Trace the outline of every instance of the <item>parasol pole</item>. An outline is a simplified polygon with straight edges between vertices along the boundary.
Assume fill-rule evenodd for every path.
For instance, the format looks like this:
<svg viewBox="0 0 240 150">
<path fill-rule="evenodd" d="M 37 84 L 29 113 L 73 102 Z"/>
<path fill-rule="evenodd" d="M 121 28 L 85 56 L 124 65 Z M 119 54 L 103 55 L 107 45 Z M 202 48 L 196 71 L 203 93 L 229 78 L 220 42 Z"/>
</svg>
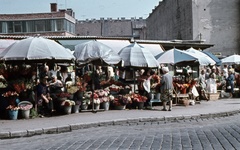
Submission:
<svg viewBox="0 0 240 150">
<path fill-rule="evenodd" d="M 136 80 L 135 70 L 133 66 L 133 72 L 134 84 L 134 94 L 136 90 L 135 88 Z"/>
<path fill-rule="evenodd" d="M 36 62 L 36 80 L 34 84 L 36 84 L 35 86 L 36 86 L 34 90 L 36 91 L 34 91 L 35 93 L 35 110 L 37 113 L 38 110 L 37 105 L 38 103 L 37 96 L 38 98 L 37 94 L 37 82 L 39 74 L 38 69 L 38 65 Z"/>
<path fill-rule="evenodd" d="M 92 82 L 92 89 L 91 87 L 92 91 L 92 95 L 91 97 L 92 101 L 92 112 L 96 112 L 94 110 L 94 91 L 95 87 L 94 83 L 95 75 L 95 67 L 92 62 L 92 71 L 93 69 L 92 76 L 92 80 L 91 78 Z"/>
</svg>

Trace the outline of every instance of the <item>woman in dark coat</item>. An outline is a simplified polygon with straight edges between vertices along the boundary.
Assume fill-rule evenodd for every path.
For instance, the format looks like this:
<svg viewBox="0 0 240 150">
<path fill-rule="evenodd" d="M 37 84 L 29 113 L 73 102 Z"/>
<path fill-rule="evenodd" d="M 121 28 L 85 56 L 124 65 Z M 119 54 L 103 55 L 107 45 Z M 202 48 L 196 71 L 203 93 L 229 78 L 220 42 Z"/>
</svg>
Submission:
<svg viewBox="0 0 240 150">
<path fill-rule="evenodd" d="M 226 79 L 226 92 L 230 93 L 230 97 L 232 97 L 234 92 L 234 82 L 235 78 L 234 74 L 232 70 L 229 70 L 229 74 L 227 78 Z"/>
</svg>

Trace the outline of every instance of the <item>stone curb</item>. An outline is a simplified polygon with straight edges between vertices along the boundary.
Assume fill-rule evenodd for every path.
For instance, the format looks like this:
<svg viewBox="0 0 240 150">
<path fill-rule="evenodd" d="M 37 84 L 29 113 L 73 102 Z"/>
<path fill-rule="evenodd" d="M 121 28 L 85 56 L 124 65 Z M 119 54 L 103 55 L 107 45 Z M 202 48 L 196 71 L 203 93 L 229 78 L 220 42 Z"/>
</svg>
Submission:
<svg viewBox="0 0 240 150">
<path fill-rule="evenodd" d="M 124 125 L 139 124 L 143 124 L 149 122 L 153 123 L 154 122 L 175 122 L 179 120 L 185 120 L 200 119 L 204 119 L 220 117 L 225 117 L 235 115 L 240 113 L 240 110 L 233 110 L 235 111 L 223 112 L 216 113 L 202 114 L 182 115 L 174 116 L 154 117 L 138 118 L 137 120 L 136 118 L 120 119 L 109 121 L 102 121 L 98 122 L 86 123 L 72 124 L 54 127 L 40 128 L 31 130 L 21 131 L 4 132 L 0 132 L 0 139 L 7 139 L 14 138 L 29 137 L 37 135 L 46 134 L 56 134 L 66 132 L 71 132 L 75 130 L 91 128 L 96 127 L 107 126 Z"/>
</svg>

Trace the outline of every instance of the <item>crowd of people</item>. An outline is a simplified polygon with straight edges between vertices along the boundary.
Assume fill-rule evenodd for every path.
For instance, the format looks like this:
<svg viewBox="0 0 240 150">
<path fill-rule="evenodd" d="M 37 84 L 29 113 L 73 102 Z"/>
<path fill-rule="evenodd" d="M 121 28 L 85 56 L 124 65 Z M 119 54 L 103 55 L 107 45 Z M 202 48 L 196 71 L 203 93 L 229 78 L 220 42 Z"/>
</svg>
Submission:
<svg viewBox="0 0 240 150">
<path fill-rule="evenodd" d="M 152 98 L 152 93 L 156 94 L 160 93 L 160 98 L 163 103 L 163 111 L 170 111 L 172 110 L 173 84 L 173 79 L 172 75 L 169 74 L 169 68 L 167 67 L 162 67 L 159 72 L 155 70 L 150 69 L 146 70 L 143 69 L 139 71 L 139 75 L 137 80 L 138 82 L 138 92 L 139 94 L 147 97 L 148 99 L 145 104 L 146 108 L 147 106 L 148 108 L 149 102 Z M 167 109 L 167 103 L 169 103 L 169 109 Z"/>
<path fill-rule="evenodd" d="M 221 68 L 221 66 L 215 66 L 202 68 L 199 76 L 198 81 L 200 89 L 200 93 L 201 99 L 207 99 L 206 93 L 217 93 L 217 91 L 221 91 L 221 98 L 225 97 L 232 98 L 235 92 L 234 88 L 238 86 L 239 86 L 239 75 L 236 71 L 236 67 L 235 69 L 234 66 L 224 64 Z"/>
<path fill-rule="evenodd" d="M 54 101 L 58 98 L 58 94 L 63 92 L 67 92 L 66 89 L 68 85 L 76 85 L 80 91 L 76 94 L 74 94 L 74 100 L 81 100 L 81 97 L 79 93 L 80 92 L 93 89 L 96 90 L 101 89 L 101 80 L 109 81 L 113 79 L 117 79 L 116 75 L 118 75 L 113 71 L 117 68 L 114 69 L 110 66 L 102 68 L 101 66 L 96 66 L 96 69 L 90 68 L 91 66 L 87 65 L 81 68 L 80 72 L 76 73 L 75 75 L 75 70 L 71 71 L 67 70 L 67 67 L 55 66 L 52 68 L 50 70 L 48 65 L 45 65 L 40 68 L 39 73 L 39 80 L 37 80 L 36 92 L 37 96 L 37 100 L 39 109 L 39 113 L 43 116 L 50 115 L 55 111 L 54 105 Z"/>
</svg>

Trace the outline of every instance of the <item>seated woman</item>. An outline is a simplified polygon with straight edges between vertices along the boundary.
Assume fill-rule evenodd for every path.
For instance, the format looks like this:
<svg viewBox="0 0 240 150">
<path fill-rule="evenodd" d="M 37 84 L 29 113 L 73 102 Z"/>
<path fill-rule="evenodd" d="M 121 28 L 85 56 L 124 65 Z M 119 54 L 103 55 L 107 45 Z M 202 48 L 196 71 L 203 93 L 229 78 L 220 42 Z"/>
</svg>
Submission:
<svg viewBox="0 0 240 150">
<path fill-rule="evenodd" d="M 51 96 L 50 98 L 50 93 L 48 89 L 47 82 L 47 77 L 43 77 L 40 79 L 40 83 L 39 83 L 36 88 L 37 90 L 37 99 L 40 117 L 44 116 L 45 115 L 51 115 L 51 114 L 53 111 L 53 104 Z"/>
<path fill-rule="evenodd" d="M 56 78 L 58 77 L 54 75 L 53 74 L 52 79 L 49 83 L 50 92 L 53 93 L 58 93 L 62 92 L 61 88 L 63 88 L 63 84 L 62 81 L 61 81 Z"/>
</svg>

